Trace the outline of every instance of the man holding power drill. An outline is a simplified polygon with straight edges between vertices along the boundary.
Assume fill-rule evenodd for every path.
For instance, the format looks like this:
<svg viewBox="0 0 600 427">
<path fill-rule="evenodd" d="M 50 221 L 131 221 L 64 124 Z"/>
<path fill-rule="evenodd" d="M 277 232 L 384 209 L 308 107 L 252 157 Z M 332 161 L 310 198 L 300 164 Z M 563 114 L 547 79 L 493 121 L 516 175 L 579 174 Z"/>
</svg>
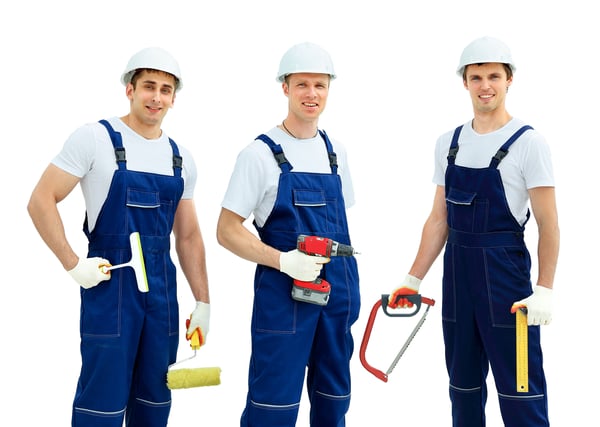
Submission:
<svg viewBox="0 0 600 427">
<path fill-rule="evenodd" d="M 257 263 L 254 287 L 255 292 L 251 327 L 252 343 L 247 401 L 241 420 L 241 427 L 295 426 L 304 382 L 306 375 L 310 404 L 310 426 L 344 427 L 350 400 L 350 360 L 354 347 L 350 328 L 358 317 L 360 306 L 359 280 L 356 259 L 352 256 L 323 256 L 304 249 L 300 235 L 315 236 L 350 246 L 346 209 L 354 203 L 354 194 L 344 147 L 338 141 L 332 141 L 318 126 L 319 117 L 325 108 L 331 81 L 336 77 L 330 55 L 320 47 L 310 42 L 292 46 L 282 57 L 277 78 L 288 101 L 288 114 L 282 123 L 257 138 L 240 152 L 223 202 L 216 235 L 220 244 L 242 258 Z M 330 285 L 328 299 L 319 303 L 292 297 L 293 282 L 312 282 L 319 277 Z M 244 226 L 245 220 L 251 216 L 260 239 Z"/>
</svg>

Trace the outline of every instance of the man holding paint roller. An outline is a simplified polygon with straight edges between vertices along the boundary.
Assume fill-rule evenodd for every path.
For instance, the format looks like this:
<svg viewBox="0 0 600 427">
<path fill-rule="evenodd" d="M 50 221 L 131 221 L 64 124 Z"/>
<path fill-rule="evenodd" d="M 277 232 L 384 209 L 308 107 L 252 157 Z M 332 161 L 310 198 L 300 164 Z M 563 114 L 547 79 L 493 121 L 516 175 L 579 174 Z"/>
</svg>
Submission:
<svg viewBox="0 0 600 427">
<path fill-rule="evenodd" d="M 254 286 L 254 302 L 251 326 L 252 346 L 246 407 L 241 417 L 241 427 L 295 426 L 305 377 L 310 401 L 310 425 L 314 427 L 340 427 L 345 425 L 345 416 L 350 404 L 350 373 L 349 364 L 353 351 L 353 340 L 350 330 L 358 316 L 360 307 L 359 279 L 355 257 L 318 257 L 296 250 L 299 235 L 310 234 L 350 245 L 346 208 L 354 204 L 353 190 L 345 148 L 318 128 L 318 120 L 325 108 L 331 81 L 336 77 L 330 55 L 320 47 L 309 42 L 292 46 L 282 57 L 277 78 L 288 101 L 288 113 L 282 123 L 260 136 L 240 152 L 223 201 L 217 228 L 217 236 L 220 244 L 238 256 L 257 264 Z M 320 274 L 331 286 L 328 302 L 325 306 L 292 299 L 291 292 L 294 279 L 307 282 L 315 280 Z M 250 215 L 254 216 L 254 224 L 260 239 L 243 225 Z"/>
<path fill-rule="evenodd" d="M 41 237 L 81 289 L 81 314 L 80 325 L 82 366 L 73 405 L 72 426 L 122 426 L 124 418 L 128 427 L 163 427 L 167 425 L 171 404 L 171 393 L 166 384 L 167 368 L 176 360 L 179 335 L 179 320 L 175 266 L 170 257 L 170 237 L 173 232 L 179 263 L 197 302 L 187 332 L 188 339 L 198 329 L 201 344 L 205 343 L 209 327 L 210 306 L 204 244 L 192 198 L 197 176 L 195 164 L 190 152 L 170 139 L 160 126 L 183 84 L 178 62 L 165 50 L 154 46 L 140 51 L 131 57 L 121 77 L 130 106 L 129 114 L 84 125 L 71 134 L 63 148 L 43 173 L 30 198 L 28 211 Z M 68 242 L 57 205 L 80 183 L 85 201 L 86 212 L 83 230 L 89 241 L 87 257 L 80 257 Z M 108 271 L 101 267 L 128 263 L 134 266 L 143 264 L 144 268 L 121 268 Z M 139 275 L 145 272 L 148 289 L 138 288 Z"/>
</svg>

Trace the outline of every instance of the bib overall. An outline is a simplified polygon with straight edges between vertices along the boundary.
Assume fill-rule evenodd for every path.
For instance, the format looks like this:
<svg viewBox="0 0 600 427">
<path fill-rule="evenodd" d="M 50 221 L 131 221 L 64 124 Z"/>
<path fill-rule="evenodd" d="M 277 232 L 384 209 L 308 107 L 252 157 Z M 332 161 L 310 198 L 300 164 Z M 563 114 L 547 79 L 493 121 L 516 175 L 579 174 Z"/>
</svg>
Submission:
<svg viewBox="0 0 600 427">
<path fill-rule="evenodd" d="M 360 308 L 359 279 L 356 259 L 352 257 L 332 257 L 330 262 L 324 265 L 321 277 L 331 284 L 331 292 L 327 306 L 295 301 L 291 296 L 293 278 L 275 269 L 261 265 L 257 266 L 254 284 L 254 300 L 251 326 L 252 352 L 249 369 L 249 387 L 246 406 L 241 418 L 241 427 L 294 427 L 296 423 L 305 376 L 310 404 L 310 426 L 315 427 L 345 427 L 345 417 L 350 401 L 350 361 L 354 347 L 350 328 L 357 318 Z M 349 245 L 350 240 L 340 177 L 337 173 L 336 155 L 326 134 L 320 131 L 329 153 L 331 173 L 313 173 L 291 172 L 292 166 L 286 159 L 281 147 L 264 134 L 257 137 L 270 147 L 281 170 L 277 197 L 273 210 L 263 227 L 255 226 L 264 243 L 286 252 L 296 248 L 299 234 L 322 236 Z"/>
<path fill-rule="evenodd" d="M 444 256 L 443 295 L 443 330 L 446 352 L 446 362 L 450 382 L 449 391 L 452 404 L 453 427 L 485 427 L 485 406 L 487 397 L 486 378 L 490 366 L 496 383 L 503 421 L 506 427 L 548 427 L 546 386 L 542 363 L 539 326 L 528 326 L 529 393 L 516 392 L 516 360 L 515 315 L 509 312 L 513 303 L 530 295 L 533 291 L 530 279 L 531 259 L 524 241 L 525 224 L 520 225 L 510 212 L 498 166 L 510 147 L 529 126 L 522 127 L 499 149 L 487 168 L 468 168 L 455 165 L 461 126 L 455 130 L 449 151 L 445 187 L 449 233 Z"/>
<path fill-rule="evenodd" d="M 73 406 L 72 426 L 122 427 L 124 417 L 128 427 L 166 427 L 171 405 L 171 393 L 165 384 L 168 365 L 175 361 L 178 343 L 178 311 L 175 267 L 170 257 L 170 236 L 178 203 L 183 193 L 182 162 L 177 146 L 172 140 L 174 176 L 161 175 L 127 170 L 125 154 L 120 133 L 114 131 L 107 121 L 101 120 L 111 136 L 118 167 L 113 176 L 109 192 L 93 231 L 89 231 L 86 218 L 83 229 L 88 238 L 88 257 L 105 257 L 114 265 L 130 261 L 132 255 L 129 240 L 130 233 L 139 231 L 147 276 L 149 293 L 138 291 L 134 270 L 128 267 L 112 270 L 110 281 L 104 281 L 89 289 L 81 289 L 80 329 L 82 366 Z"/>
</svg>

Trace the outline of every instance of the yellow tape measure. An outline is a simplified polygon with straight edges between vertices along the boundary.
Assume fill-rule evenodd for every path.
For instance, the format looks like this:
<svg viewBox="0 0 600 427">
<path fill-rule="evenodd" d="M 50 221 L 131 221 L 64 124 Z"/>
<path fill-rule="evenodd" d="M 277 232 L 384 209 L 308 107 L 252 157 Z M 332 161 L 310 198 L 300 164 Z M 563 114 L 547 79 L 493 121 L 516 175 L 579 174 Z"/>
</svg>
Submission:
<svg viewBox="0 0 600 427">
<path fill-rule="evenodd" d="M 516 366 L 517 392 L 529 392 L 528 383 L 528 336 L 527 313 L 527 309 L 523 307 L 516 310 Z"/>
</svg>

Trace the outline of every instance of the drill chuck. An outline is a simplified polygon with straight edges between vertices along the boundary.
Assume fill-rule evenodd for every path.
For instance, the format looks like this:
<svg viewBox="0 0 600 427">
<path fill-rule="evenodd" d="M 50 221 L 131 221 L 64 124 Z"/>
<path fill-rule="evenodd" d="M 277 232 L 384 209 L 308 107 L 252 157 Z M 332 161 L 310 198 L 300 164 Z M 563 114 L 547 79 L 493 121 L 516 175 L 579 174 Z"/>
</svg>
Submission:
<svg viewBox="0 0 600 427">
<path fill-rule="evenodd" d="M 352 246 L 339 243 L 333 240 L 332 245 L 331 252 L 331 256 L 352 256 L 357 253 Z"/>
</svg>

